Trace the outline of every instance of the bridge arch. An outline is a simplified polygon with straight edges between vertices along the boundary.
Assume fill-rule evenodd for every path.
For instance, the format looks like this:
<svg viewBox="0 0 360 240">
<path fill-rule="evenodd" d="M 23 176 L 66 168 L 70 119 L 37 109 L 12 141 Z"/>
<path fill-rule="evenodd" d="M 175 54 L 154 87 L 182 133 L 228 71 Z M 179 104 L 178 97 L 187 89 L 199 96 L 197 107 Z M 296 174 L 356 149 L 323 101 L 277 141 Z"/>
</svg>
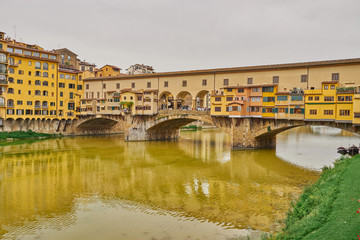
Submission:
<svg viewBox="0 0 360 240">
<path fill-rule="evenodd" d="M 182 91 L 178 93 L 176 97 L 176 109 L 182 108 L 183 107 L 187 107 L 191 109 L 192 109 L 194 108 L 194 104 L 193 97 L 191 93 L 187 91 Z"/>
<path fill-rule="evenodd" d="M 174 109 L 175 107 L 175 101 L 174 97 L 172 93 L 168 91 L 163 91 L 159 96 L 159 103 L 160 103 L 159 107 L 161 110 Z"/>
<path fill-rule="evenodd" d="M 195 98 L 195 103 L 196 109 L 209 109 L 210 107 L 210 92 L 206 90 L 201 90 L 203 91 L 198 92 Z"/>
</svg>

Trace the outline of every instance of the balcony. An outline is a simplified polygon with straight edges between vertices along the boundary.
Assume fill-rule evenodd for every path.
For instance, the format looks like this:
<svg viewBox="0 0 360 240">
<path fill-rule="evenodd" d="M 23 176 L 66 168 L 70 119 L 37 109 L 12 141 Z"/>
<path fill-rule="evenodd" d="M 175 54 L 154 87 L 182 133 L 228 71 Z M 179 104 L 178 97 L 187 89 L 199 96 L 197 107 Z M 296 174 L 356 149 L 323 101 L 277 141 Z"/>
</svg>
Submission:
<svg viewBox="0 0 360 240">
<path fill-rule="evenodd" d="M 34 108 L 36 109 L 40 109 L 41 107 L 41 105 L 35 105 Z"/>
<path fill-rule="evenodd" d="M 42 109 L 48 109 L 48 105 L 44 105 L 43 104 Z"/>
<path fill-rule="evenodd" d="M 7 74 L 8 73 L 7 70 L 0 69 L 0 74 Z"/>
<path fill-rule="evenodd" d="M 10 108 L 14 108 L 14 104 L 7 104 L 7 107 Z"/>
<path fill-rule="evenodd" d="M 352 94 L 356 93 L 356 87 L 339 87 L 336 89 L 336 93 L 339 94 Z"/>
</svg>

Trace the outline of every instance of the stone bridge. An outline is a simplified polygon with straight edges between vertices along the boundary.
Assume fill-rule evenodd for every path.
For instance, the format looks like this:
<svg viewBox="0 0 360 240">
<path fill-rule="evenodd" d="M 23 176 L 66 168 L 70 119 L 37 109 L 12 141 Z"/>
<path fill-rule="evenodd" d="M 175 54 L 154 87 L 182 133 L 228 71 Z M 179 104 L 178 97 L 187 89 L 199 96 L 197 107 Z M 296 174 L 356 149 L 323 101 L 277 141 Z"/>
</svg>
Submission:
<svg viewBox="0 0 360 240">
<path fill-rule="evenodd" d="M 166 140 L 175 139 L 180 136 L 180 128 L 194 121 L 202 121 L 215 126 L 230 136 L 232 141 L 232 145 L 234 149 L 274 147 L 276 143 L 276 135 L 281 132 L 295 127 L 307 125 L 320 125 L 338 128 L 356 133 L 360 133 L 360 127 L 347 122 L 323 121 L 315 121 L 280 119 L 252 118 L 231 118 L 218 116 L 214 117 L 210 116 L 209 112 L 205 111 L 177 110 L 167 110 L 163 111 L 159 111 L 157 115 L 138 115 L 132 116 L 131 114 L 111 115 L 90 115 L 80 116 L 76 119 L 55 119 L 51 120 L 17 119 L 7 119 L 2 129 L 4 131 L 26 130 L 30 129 L 39 132 L 60 133 L 67 135 L 85 135 L 98 134 L 125 133 L 125 141 L 139 141 Z"/>
</svg>

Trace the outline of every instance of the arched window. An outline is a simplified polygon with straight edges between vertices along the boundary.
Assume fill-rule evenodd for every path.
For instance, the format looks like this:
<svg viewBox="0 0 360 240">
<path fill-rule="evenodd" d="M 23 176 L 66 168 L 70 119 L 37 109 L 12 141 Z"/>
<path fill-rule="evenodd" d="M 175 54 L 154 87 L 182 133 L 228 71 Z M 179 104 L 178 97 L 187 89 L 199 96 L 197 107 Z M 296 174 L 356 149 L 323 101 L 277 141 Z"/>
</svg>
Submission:
<svg viewBox="0 0 360 240">
<path fill-rule="evenodd" d="M 43 72 L 43 77 L 48 77 L 48 73 L 47 72 Z"/>
<path fill-rule="evenodd" d="M 41 95 L 41 91 L 40 90 L 36 90 L 35 93 L 35 95 L 39 95 L 40 96 Z"/>
<path fill-rule="evenodd" d="M 35 71 L 35 76 L 37 76 L 41 77 L 41 72 L 39 71 Z"/>
<path fill-rule="evenodd" d="M 43 70 L 48 70 L 48 63 L 43 63 Z"/>
<path fill-rule="evenodd" d="M 79 76 L 79 80 L 81 81 L 82 80 L 82 76 Z"/>
<path fill-rule="evenodd" d="M 14 58 L 10 57 L 9 59 L 9 63 L 10 65 L 14 65 L 15 63 L 15 62 Z"/>
<path fill-rule="evenodd" d="M 35 61 L 35 69 L 41 69 L 41 64 L 38 60 L 36 63 Z"/>
<path fill-rule="evenodd" d="M 14 68 L 9 68 L 9 73 L 14 73 Z"/>
<path fill-rule="evenodd" d="M 14 83 L 14 78 L 10 77 L 9 76 L 8 80 L 10 83 Z"/>
<path fill-rule="evenodd" d="M 14 89 L 12 88 L 8 88 L 8 93 L 14 93 Z"/>
<path fill-rule="evenodd" d="M 7 102 L 7 107 L 14 107 L 14 100 L 10 99 L 8 99 Z"/>
<path fill-rule="evenodd" d="M 35 108 L 40 108 L 41 104 L 41 102 L 39 101 L 35 101 Z"/>
<path fill-rule="evenodd" d="M 43 101 L 42 104 L 42 108 L 48 108 L 48 102 L 47 101 Z"/>
<path fill-rule="evenodd" d="M 43 81 L 43 86 L 48 86 L 48 81 Z"/>
<path fill-rule="evenodd" d="M 41 81 L 40 80 L 36 80 L 35 83 L 35 85 L 41 85 Z"/>
<path fill-rule="evenodd" d="M 48 96 L 48 91 L 43 91 L 43 96 Z"/>
</svg>

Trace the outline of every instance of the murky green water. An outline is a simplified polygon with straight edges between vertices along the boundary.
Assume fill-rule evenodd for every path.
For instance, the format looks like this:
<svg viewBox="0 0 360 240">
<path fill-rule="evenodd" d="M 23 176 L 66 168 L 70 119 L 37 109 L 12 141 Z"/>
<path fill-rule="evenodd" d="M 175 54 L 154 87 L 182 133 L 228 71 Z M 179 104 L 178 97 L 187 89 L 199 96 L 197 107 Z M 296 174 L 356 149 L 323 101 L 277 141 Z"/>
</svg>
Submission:
<svg viewBox="0 0 360 240">
<path fill-rule="evenodd" d="M 313 168 L 319 168 L 317 161 L 329 163 L 336 157 L 336 145 L 353 142 L 358 139 L 342 132 L 328 135 L 325 130 L 319 136 L 313 128 L 298 128 L 278 136 L 277 150 L 231 151 L 228 137 L 217 130 L 206 130 L 195 132 L 183 132 L 181 140 L 177 142 L 124 142 L 122 136 L 100 137 L 81 137 L 39 141 L 35 143 L 0 147 L 0 235 L 5 239 L 183 239 L 227 239 L 249 235 L 260 235 L 258 231 L 247 230 L 274 231 L 282 225 L 278 221 L 284 218 L 291 201 L 299 195 L 303 187 L 316 180 L 320 173 L 298 166 L 303 165 Z M 324 148 L 330 155 L 323 155 Z M 335 146 L 329 146 L 329 139 Z M 323 144 L 323 135 L 327 140 Z M 309 155 L 309 147 L 313 149 Z"/>
</svg>

